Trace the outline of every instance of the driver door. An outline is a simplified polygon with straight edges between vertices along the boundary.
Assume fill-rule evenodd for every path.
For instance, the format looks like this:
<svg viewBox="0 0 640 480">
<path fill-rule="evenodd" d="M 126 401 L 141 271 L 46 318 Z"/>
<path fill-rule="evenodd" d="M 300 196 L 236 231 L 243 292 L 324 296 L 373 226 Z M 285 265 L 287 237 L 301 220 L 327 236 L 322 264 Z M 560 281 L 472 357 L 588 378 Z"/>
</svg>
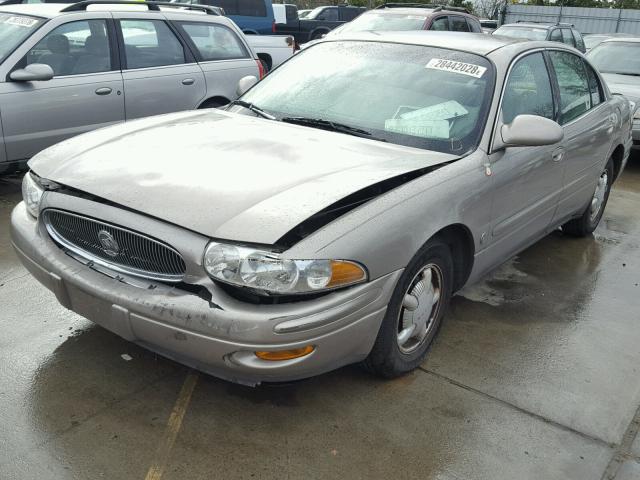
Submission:
<svg viewBox="0 0 640 480">
<path fill-rule="evenodd" d="M 563 166 L 559 159 L 563 150 L 560 144 L 540 147 L 507 147 L 490 154 L 490 172 L 493 178 L 492 224 L 489 238 L 490 246 L 496 257 L 504 258 L 515 253 L 544 235 L 554 215 L 563 185 Z M 537 115 L 555 120 L 555 109 L 549 73 L 543 52 L 535 52 L 520 58 L 513 66 L 508 75 L 499 113 L 501 119 L 496 130 L 499 135 L 501 125 L 510 123 L 517 116 L 523 114 Z"/>
<path fill-rule="evenodd" d="M 51 29 L 16 63 L 14 70 L 33 63 L 47 63 L 55 72 L 52 80 L 26 82 L 8 81 L 0 84 L 0 111 L 4 133 L 7 161 L 28 159 L 45 148 L 73 136 L 124 120 L 124 100 L 122 80 L 107 17 L 67 22 Z"/>
</svg>

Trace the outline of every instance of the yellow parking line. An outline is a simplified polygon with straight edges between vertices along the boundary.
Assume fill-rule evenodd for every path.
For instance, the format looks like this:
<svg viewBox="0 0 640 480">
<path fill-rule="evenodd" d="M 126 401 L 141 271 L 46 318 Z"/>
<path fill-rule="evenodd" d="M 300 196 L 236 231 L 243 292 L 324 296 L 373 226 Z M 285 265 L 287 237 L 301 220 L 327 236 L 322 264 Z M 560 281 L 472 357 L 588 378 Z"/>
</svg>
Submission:
<svg viewBox="0 0 640 480">
<path fill-rule="evenodd" d="M 146 475 L 145 480 L 160 480 L 163 474 L 177 436 L 181 428 L 183 419 L 190 402 L 191 397 L 199 377 L 197 372 L 191 371 L 186 378 L 171 413 L 164 433 L 156 452 L 150 467 Z"/>
</svg>

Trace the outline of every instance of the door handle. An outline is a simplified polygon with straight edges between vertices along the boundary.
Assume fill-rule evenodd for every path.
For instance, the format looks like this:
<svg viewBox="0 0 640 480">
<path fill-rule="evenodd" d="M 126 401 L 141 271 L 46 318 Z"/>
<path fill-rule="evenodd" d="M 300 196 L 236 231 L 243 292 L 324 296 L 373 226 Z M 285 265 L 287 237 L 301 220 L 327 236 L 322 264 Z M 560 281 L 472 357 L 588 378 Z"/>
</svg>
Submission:
<svg viewBox="0 0 640 480">
<path fill-rule="evenodd" d="M 562 148 L 559 148 L 555 150 L 552 155 L 552 159 L 554 162 L 558 162 L 564 159 L 565 150 Z"/>
<path fill-rule="evenodd" d="M 111 93 L 112 91 L 112 89 L 108 87 L 101 87 L 103 88 L 99 88 L 94 92 L 98 95 L 107 95 Z"/>
<path fill-rule="evenodd" d="M 196 81 L 192 78 L 185 78 L 187 79 L 183 79 L 182 82 L 183 85 L 193 85 L 195 82 Z"/>
</svg>

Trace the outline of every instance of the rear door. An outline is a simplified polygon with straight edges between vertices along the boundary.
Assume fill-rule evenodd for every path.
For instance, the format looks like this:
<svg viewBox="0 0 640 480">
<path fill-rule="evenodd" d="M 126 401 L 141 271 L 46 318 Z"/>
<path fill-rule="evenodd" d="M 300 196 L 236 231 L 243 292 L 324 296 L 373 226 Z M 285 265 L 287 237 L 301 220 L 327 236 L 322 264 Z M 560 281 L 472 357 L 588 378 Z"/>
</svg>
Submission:
<svg viewBox="0 0 640 480">
<path fill-rule="evenodd" d="M 239 80 L 243 77 L 249 75 L 258 76 L 258 70 L 256 61 L 252 56 L 248 46 L 240 37 L 241 33 L 226 25 L 219 23 L 195 21 L 172 21 L 195 54 L 205 77 L 207 98 L 223 97 L 219 99 L 232 100 L 236 98 L 236 88 Z M 219 101 L 218 105 L 225 103 Z"/>
<path fill-rule="evenodd" d="M 146 12 L 142 15 L 131 12 L 114 12 L 118 32 L 123 72 L 125 99 L 125 114 L 127 120 L 153 115 L 197 108 L 205 96 L 206 88 L 204 75 L 189 48 L 180 40 L 178 35 L 164 18 Z"/>
<path fill-rule="evenodd" d="M 124 120 L 124 106 L 123 83 L 116 53 L 115 35 L 109 12 L 84 14 L 82 20 L 52 23 L 50 28 L 45 27 L 34 35 L 18 58 L 9 58 L 6 62 L 13 62 L 13 69 L 18 69 L 33 63 L 45 63 L 51 66 L 55 75 L 53 79 L 46 81 L 24 82 L 7 81 L 0 83 L 0 107 L 8 161 L 27 159 L 43 149 L 70 137 Z"/>
<path fill-rule="evenodd" d="M 597 180 L 602 171 L 611 147 L 610 135 L 613 130 L 615 122 L 619 119 L 604 100 L 604 91 L 595 72 L 580 56 L 567 51 L 552 50 L 547 53 L 554 71 L 559 99 L 560 109 L 558 121 L 564 127 L 563 153 L 559 161 L 563 166 L 564 187 L 555 220 L 559 221 L 579 211 L 583 211 L 593 194 Z"/>
</svg>

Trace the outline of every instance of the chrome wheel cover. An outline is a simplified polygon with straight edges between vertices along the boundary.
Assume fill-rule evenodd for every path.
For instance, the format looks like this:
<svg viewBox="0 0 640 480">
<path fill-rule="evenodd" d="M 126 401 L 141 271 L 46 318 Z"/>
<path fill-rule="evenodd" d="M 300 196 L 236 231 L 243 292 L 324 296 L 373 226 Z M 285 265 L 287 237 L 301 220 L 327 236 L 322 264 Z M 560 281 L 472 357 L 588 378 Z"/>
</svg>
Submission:
<svg viewBox="0 0 640 480">
<path fill-rule="evenodd" d="M 598 181 L 594 195 L 591 202 L 590 209 L 590 218 L 593 222 L 598 216 L 602 208 L 604 202 L 607 189 L 608 185 L 608 173 L 606 169 L 601 175 Z"/>
<path fill-rule="evenodd" d="M 427 264 L 414 277 L 405 293 L 398 317 L 397 340 L 398 346 L 401 352 L 407 354 L 418 349 L 436 326 L 436 320 L 440 310 L 443 285 L 443 277 L 442 272 L 436 264 Z"/>
</svg>

